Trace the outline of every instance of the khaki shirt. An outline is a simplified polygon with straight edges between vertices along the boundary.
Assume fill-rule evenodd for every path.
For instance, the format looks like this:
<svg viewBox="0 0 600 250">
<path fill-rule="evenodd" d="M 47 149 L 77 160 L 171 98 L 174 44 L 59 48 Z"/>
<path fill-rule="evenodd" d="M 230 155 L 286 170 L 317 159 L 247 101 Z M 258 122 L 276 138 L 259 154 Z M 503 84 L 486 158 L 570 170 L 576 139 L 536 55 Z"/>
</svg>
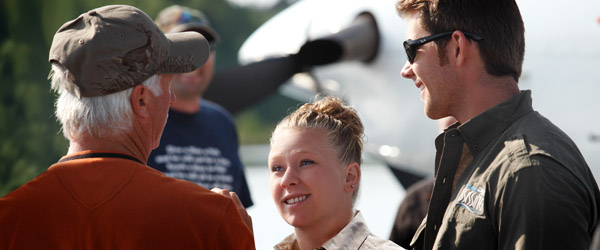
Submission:
<svg viewBox="0 0 600 250">
<path fill-rule="evenodd" d="M 567 135 L 545 118 L 533 110 L 530 90 L 522 92 L 503 103 L 486 111 L 462 125 L 454 124 L 436 139 L 437 154 L 434 187 L 427 216 L 413 238 L 411 245 L 414 249 L 584 249 L 589 249 L 592 235 L 598 221 L 600 193 L 590 170 L 575 144 Z M 470 161 L 462 170 L 462 175 L 455 174 L 465 160 Z M 468 150 L 472 157 L 465 157 L 464 150 Z"/>
<path fill-rule="evenodd" d="M 353 220 L 340 231 L 337 235 L 325 242 L 319 250 L 323 249 L 326 250 L 342 249 L 347 250 L 368 250 L 372 249 L 387 250 L 402 250 L 403 248 L 388 240 L 379 238 L 372 234 L 368 228 L 362 215 L 357 211 Z M 276 250 L 295 250 L 299 249 L 296 239 L 295 234 L 291 234 L 279 243 L 273 247 Z"/>
</svg>

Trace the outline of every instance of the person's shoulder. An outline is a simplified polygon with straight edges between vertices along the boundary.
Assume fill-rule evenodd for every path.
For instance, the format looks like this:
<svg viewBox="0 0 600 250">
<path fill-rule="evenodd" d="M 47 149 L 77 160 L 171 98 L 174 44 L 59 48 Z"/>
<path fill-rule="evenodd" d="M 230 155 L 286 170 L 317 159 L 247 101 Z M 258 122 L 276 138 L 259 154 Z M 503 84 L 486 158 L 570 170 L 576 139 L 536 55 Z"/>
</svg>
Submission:
<svg viewBox="0 0 600 250">
<path fill-rule="evenodd" d="M 530 157 L 536 155 L 543 155 L 557 160 L 561 162 L 575 160 L 581 164 L 583 159 L 576 144 L 566 133 L 544 116 L 537 112 L 531 112 L 520 119 L 507 129 L 506 140 L 505 144 L 509 150 L 512 150 L 514 156 L 520 155 Z"/>
<path fill-rule="evenodd" d="M 567 134 L 550 120 L 541 113 L 535 110 L 531 109 L 529 111 L 522 114 L 519 117 L 509 124 L 506 130 L 508 133 L 517 134 L 526 134 L 530 135 L 531 139 L 548 141 L 546 140 L 563 140 L 572 141 Z"/>
<path fill-rule="evenodd" d="M 221 113 L 228 116 L 232 116 L 231 115 L 225 108 L 218 104 L 214 102 L 207 100 L 203 99 L 201 102 L 202 108 L 206 108 L 211 111 Z"/>
<path fill-rule="evenodd" d="M 205 115 L 213 117 L 219 117 L 226 120 L 233 122 L 233 118 L 232 114 L 223 107 L 216 103 L 208 100 L 203 99 L 201 102 L 201 112 Z"/>
<path fill-rule="evenodd" d="M 201 186 L 189 181 L 165 176 L 163 176 L 161 181 L 156 182 L 156 186 L 153 192 L 156 196 L 161 196 L 162 204 L 170 204 L 171 209 L 178 209 L 182 211 L 194 211 L 198 212 L 198 215 L 202 214 L 202 217 L 209 217 L 215 219 L 222 217 L 224 212 L 229 208 L 235 208 L 235 205 L 231 199 L 222 195 L 213 192 Z M 234 209 L 229 210 L 235 211 Z"/>
<path fill-rule="evenodd" d="M 63 186 L 56 174 L 52 172 L 50 168 L 33 179 L 0 198 L 0 225 L 3 225 L 6 230 L 13 223 L 17 223 L 23 219 L 35 221 L 38 216 L 43 216 L 41 212 L 47 210 L 48 206 L 54 206 L 57 200 L 64 197 L 62 192 L 60 192 Z"/>
<path fill-rule="evenodd" d="M 504 133 L 502 140 L 498 142 L 502 148 L 497 159 L 505 159 L 499 163 L 497 169 L 506 179 L 523 170 L 534 171 L 541 173 L 554 175 L 559 174 L 564 177 L 574 178 L 588 182 L 589 178 L 590 170 L 582 154 L 573 140 L 557 126 L 538 112 L 530 112 L 512 124 L 508 128 Z"/>
<path fill-rule="evenodd" d="M 45 192 L 51 192 L 48 190 L 48 186 L 55 186 L 59 184 L 57 181 L 55 173 L 53 173 L 52 168 L 47 169 L 49 170 L 43 172 L 34 178 L 34 179 L 27 182 L 4 196 L 0 198 L 0 208 L 12 208 L 16 207 L 16 204 L 25 203 L 33 201 L 38 202 L 37 196 L 45 196 Z"/>
<path fill-rule="evenodd" d="M 360 248 L 360 250 L 376 249 L 379 250 L 401 250 L 405 248 L 403 248 L 393 242 L 389 240 L 380 238 L 372 234 L 371 234 Z"/>
<path fill-rule="evenodd" d="M 353 219 L 343 230 L 327 242 L 333 245 L 344 245 L 353 249 L 357 248 L 361 250 L 374 249 L 404 249 L 391 241 L 386 239 L 380 238 L 372 233 L 367 225 L 365 220 L 361 213 L 357 211 Z"/>
<path fill-rule="evenodd" d="M 142 183 L 146 184 L 145 187 L 155 191 L 162 190 L 155 195 L 164 194 L 166 199 L 179 199 L 194 198 L 188 202 L 193 202 L 199 199 L 217 199 L 221 198 L 216 193 L 212 192 L 204 187 L 189 181 L 168 176 L 161 172 L 150 167 L 139 168 L 135 175 L 135 183 Z M 146 185 L 153 182 L 152 186 Z"/>
</svg>

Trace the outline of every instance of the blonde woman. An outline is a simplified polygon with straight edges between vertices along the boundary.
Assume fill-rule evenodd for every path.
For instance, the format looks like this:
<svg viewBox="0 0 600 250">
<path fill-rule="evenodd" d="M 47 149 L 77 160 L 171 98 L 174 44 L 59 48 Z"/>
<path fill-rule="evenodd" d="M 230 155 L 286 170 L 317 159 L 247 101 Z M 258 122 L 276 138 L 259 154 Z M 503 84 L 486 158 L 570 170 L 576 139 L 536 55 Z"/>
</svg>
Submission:
<svg viewBox="0 0 600 250">
<path fill-rule="evenodd" d="M 363 137 L 363 125 L 354 109 L 344 105 L 339 99 L 328 97 L 314 103 L 304 105 L 281 121 L 273 132 L 269 157 L 270 179 L 270 187 L 273 200 L 281 216 L 286 222 L 294 227 L 294 232 L 274 247 L 279 250 L 310 249 L 403 249 L 390 241 L 378 238 L 370 232 L 360 212 L 353 207 L 360 186 Z"/>
</svg>

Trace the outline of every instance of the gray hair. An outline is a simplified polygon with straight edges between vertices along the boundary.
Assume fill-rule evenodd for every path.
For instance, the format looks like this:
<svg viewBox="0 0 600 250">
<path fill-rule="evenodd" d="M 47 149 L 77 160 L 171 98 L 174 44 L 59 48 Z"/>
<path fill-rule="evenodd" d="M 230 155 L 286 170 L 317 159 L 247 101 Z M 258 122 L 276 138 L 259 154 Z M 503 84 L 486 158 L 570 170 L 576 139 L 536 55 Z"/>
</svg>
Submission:
<svg viewBox="0 0 600 250">
<path fill-rule="evenodd" d="M 88 134 L 95 138 L 99 138 L 120 135 L 132 128 L 132 121 L 133 111 L 130 102 L 130 98 L 133 88 L 128 89 L 108 95 L 95 97 L 78 97 L 74 88 L 73 77 L 68 70 L 58 63 L 52 63 L 52 69 L 49 77 L 51 80 L 51 88 L 59 94 L 55 104 L 56 109 L 55 114 L 62 126 L 63 136 L 69 140 L 74 140 L 84 134 Z M 148 88 L 156 96 L 162 95 L 161 82 L 161 76 L 155 75 L 141 83 Z"/>
</svg>

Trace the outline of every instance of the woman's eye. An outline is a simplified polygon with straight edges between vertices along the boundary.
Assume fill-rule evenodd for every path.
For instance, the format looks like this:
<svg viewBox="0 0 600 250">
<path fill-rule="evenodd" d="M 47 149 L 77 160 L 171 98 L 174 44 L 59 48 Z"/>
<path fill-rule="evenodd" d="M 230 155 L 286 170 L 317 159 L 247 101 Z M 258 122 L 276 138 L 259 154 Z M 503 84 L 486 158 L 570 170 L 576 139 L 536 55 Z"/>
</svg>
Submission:
<svg viewBox="0 0 600 250">
<path fill-rule="evenodd" d="M 302 160 L 301 162 L 301 166 L 305 166 L 309 165 L 314 164 L 314 161 L 310 160 Z"/>
<path fill-rule="evenodd" d="M 271 169 L 272 172 L 278 172 L 283 170 L 283 167 L 276 165 L 277 166 L 272 166 Z"/>
</svg>

